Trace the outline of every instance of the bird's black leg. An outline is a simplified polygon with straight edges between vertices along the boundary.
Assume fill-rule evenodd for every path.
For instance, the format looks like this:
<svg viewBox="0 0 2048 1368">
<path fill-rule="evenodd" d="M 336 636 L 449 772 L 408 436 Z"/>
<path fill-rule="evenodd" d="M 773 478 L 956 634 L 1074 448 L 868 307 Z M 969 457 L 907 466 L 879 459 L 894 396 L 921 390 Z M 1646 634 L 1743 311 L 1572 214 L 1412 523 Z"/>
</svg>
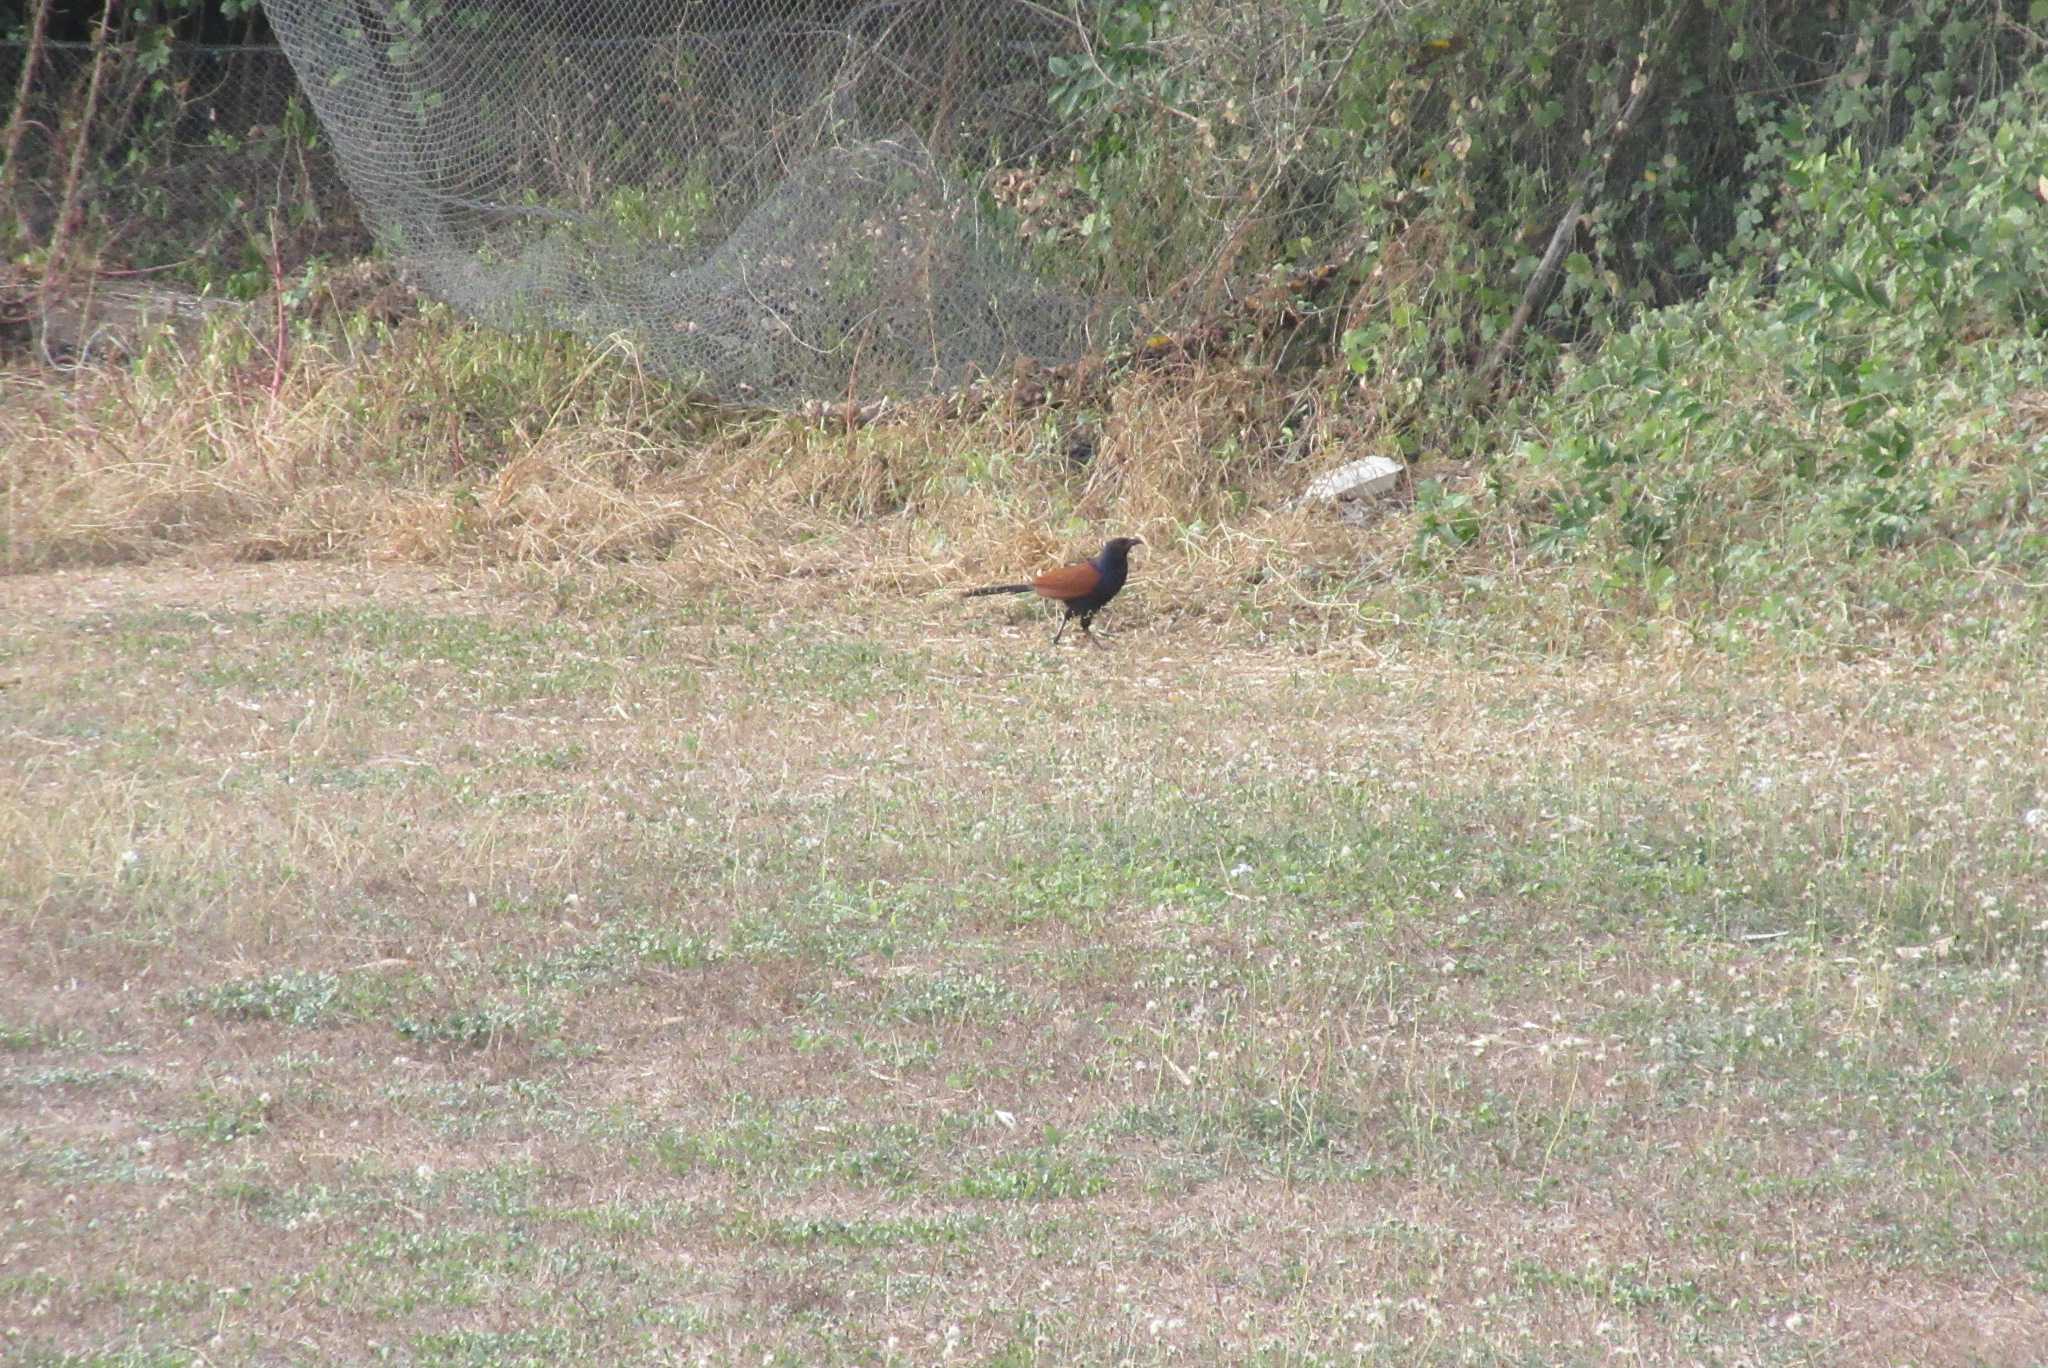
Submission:
<svg viewBox="0 0 2048 1368">
<path fill-rule="evenodd" d="M 1081 616 L 1080 620 L 1083 635 L 1091 645 L 1100 648 L 1101 642 L 1093 635 L 1091 627 L 1093 612 Z"/>
<path fill-rule="evenodd" d="M 1058 645 L 1062 637 L 1066 627 L 1072 619 L 1073 615 L 1069 613 L 1064 615 L 1052 643 L 1055 647 Z"/>
</svg>

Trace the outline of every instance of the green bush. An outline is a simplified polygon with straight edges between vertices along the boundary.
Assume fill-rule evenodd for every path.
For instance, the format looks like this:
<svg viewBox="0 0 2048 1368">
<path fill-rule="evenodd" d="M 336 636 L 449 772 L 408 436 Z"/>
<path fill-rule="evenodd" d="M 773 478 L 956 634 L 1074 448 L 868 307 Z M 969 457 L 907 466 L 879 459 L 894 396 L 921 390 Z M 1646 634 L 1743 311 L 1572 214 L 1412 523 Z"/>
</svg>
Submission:
<svg viewBox="0 0 2048 1368">
<path fill-rule="evenodd" d="M 1074 178 L 1093 206 L 1082 226 L 1103 283 L 1119 291 L 1201 307 L 1275 265 L 1339 257 L 1355 264 L 1357 293 L 1332 340 L 1350 371 L 1441 439 L 1472 441 L 1461 387 L 1442 380 L 1481 361 L 1507 324 L 1565 208 L 1583 191 L 1585 209 L 1569 264 L 1523 345 L 1525 373 L 1540 382 L 1561 346 L 1600 340 L 1649 309 L 1694 300 L 1737 259 L 1765 252 L 1801 193 L 1783 174 L 1821 148 L 1858 166 L 1889 158 L 1903 177 L 1952 157 L 1956 132 L 2034 67 L 2044 43 L 1997 5 L 1946 0 L 1852 0 L 1825 8 L 1745 0 L 1528 0 L 1511 6 L 1468 0 L 1392 8 L 1315 0 L 1101 0 L 1086 53 L 1055 60 L 1053 102 L 1070 120 Z M 1651 86 L 1633 127 L 1615 127 L 1639 81 Z"/>
<path fill-rule="evenodd" d="M 2048 82 L 2039 71 L 1974 117 L 1942 165 L 1931 165 L 1925 144 L 1904 143 L 1867 165 L 1853 148 L 1826 148 L 1811 129 L 1787 144 L 1779 175 L 1788 191 L 1776 227 L 1751 229 L 1750 264 L 1719 280 L 1700 301 L 1652 312 L 1569 375 L 1533 416 L 1537 432 L 1508 458 L 1509 478 L 1537 492 L 1519 505 L 1533 544 L 1559 552 L 1629 550 L 1678 566 L 1738 575 L 1758 544 L 1800 547 L 1835 557 L 1942 536 L 1976 557 L 2038 559 L 2040 541 L 2010 535 L 2036 519 L 2048 463 L 2042 420 L 2011 422 L 2015 399 L 2048 384 L 2048 209 L 2036 196 L 2048 162 Z"/>
<path fill-rule="evenodd" d="M 1813 120 L 1789 121 L 1757 161 L 1760 205 L 1700 299 L 1648 312 L 1562 368 L 1559 383 L 1512 418 L 1518 437 L 1501 443 L 1475 513 L 1489 539 L 1576 566 L 1581 584 L 1644 595 L 1661 610 L 1734 623 L 1732 645 L 1748 620 L 1833 652 L 1896 630 L 1928 631 L 1954 644 L 2029 640 L 2048 620 L 2028 586 L 2048 563 L 2048 73 L 2036 70 L 1946 131 L 1871 153 Z"/>
</svg>

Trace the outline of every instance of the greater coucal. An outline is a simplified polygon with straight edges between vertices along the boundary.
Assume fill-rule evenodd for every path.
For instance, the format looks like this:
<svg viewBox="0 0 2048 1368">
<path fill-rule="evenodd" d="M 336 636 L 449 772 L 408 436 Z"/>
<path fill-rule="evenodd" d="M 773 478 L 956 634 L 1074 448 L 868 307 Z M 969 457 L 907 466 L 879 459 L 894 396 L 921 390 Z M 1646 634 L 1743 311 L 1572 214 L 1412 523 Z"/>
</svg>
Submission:
<svg viewBox="0 0 2048 1368">
<path fill-rule="evenodd" d="M 1144 543 L 1137 537 L 1116 537 L 1106 542 L 1101 552 L 1092 559 L 1046 571 L 1030 582 L 988 586 L 964 591 L 963 597 L 1032 592 L 1064 606 L 1065 612 L 1052 644 L 1058 644 L 1068 623 L 1078 617 L 1083 634 L 1093 644 L 1090 620 L 1122 589 L 1129 575 L 1129 548 Z"/>
</svg>

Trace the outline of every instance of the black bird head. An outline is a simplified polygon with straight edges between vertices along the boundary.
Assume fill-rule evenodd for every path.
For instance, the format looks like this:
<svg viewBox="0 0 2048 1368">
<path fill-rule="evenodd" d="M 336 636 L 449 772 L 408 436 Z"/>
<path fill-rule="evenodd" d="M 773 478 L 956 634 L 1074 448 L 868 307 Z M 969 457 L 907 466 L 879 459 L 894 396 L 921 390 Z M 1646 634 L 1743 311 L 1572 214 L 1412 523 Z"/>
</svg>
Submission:
<svg viewBox="0 0 2048 1368">
<path fill-rule="evenodd" d="M 1126 557 L 1130 548 L 1144 544 L 1143 539 L 1138 537 L 1116 537 L 1106 542 L 1102 553 L 1104 557 L 1118 559 Z"/>
</svg>

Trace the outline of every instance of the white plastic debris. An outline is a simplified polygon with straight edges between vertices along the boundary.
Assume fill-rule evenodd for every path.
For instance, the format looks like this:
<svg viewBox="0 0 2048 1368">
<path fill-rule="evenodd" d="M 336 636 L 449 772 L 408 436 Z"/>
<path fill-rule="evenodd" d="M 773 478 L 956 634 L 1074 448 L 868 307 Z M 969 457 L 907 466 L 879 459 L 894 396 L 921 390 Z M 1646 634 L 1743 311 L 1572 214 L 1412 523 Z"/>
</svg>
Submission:
<svg viewBox="0 0 2048 1368">
<path fill-rule="evenodd" d="M 1303 493 L 1302 502 L 1331 502 L 1381 495 L 1395 488 L 1405 470 L 1403 462 L 1384 456 L 1371 456 L 1350 462 L 1315 478 Z"/>
</svg>

